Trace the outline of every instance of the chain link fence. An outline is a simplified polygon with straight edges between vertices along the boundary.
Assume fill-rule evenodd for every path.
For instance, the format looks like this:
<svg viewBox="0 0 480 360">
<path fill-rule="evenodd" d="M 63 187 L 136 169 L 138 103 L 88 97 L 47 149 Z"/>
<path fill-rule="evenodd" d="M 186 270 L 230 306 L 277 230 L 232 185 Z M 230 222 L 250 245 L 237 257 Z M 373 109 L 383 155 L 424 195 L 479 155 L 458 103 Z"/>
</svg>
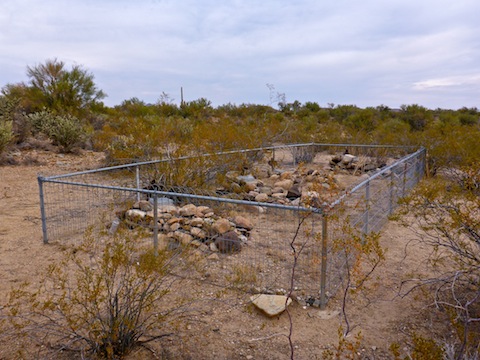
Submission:
<svg viewBox="0 0 480 360">
<path fill-rule="evenodd" d="M 62 175 L 38 177 L 44 243 L 55 242 L 79 244 L 87 231 L 105 242 L 117 234 L 131 234 L 141 242 L 150 242 L 156 251 L 166 251 L 177 262 L 176 275 L 199 279 L 223 286 L 231 286 L 254 292 L 287 292 L 293 281 L 297 298 L 317 302 L 323 307 L 342 284 L 345 273 L 345 255 L 332 246 L 334 240 L 346 235 L 344 224 L 361 234 L 377 233 L 395 209 L 398 199 L 407 194 L 424 175 L 425 152 L 423 148 L 412 153 L 409 147 L 309 143 L 244 150 L 135 163 Z M 339 154 L 348 155 L 352 162 L 346 170 L 331 160 Z M 338 186 L 334 174 L 342 174 L 352 182 L 350 186 Z M 293 191 L 293 187 L 301 188 L 301 194 Z M 293 261 L 296 273 L 292 279 Z"/>
</svg>

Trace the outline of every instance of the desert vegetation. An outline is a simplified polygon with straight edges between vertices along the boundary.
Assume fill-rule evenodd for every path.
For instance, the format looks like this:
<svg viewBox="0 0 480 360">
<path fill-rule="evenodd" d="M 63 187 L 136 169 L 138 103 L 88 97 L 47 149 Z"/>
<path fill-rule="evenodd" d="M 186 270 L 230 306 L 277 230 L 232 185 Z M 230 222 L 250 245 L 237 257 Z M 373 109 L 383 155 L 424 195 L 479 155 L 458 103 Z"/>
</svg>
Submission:
<svg viewBox="0 0 480 360">
<path fill-rule="evenodd" d="M 404 245 L 409 248 L 421 244 L 432 249 L 428 264 L 434 276 L 423 278 L 410 274 L 399 280 L 398 296 L 432 300 L 426 311 L 442 313 L 447 320 L 444 327 L 456 335 L 448 341 L 433 334 L 411 334 L 412 352 L 402 356 L 400 344 L 392 343 L 390 353 L 392 358 L 430 359 L 478 359 L 480 355 L 480 151 L 480 111 L 476 108 L 446 109 L 428 109 L 418 104 L 402 105 L 397 110 L 382 106 L 360 108 L 354 105 L 321 105 L 316 102 L 287 101 L 285 94 L 280 94 L 268 83 L 266 89 L 270 94 L 271 104 L 225 104 L 214 108 L 208 99 L 202 98 L 177 105 L 169 94 L 160 94 L 156 104 L 148 104 L 137 98 L 128 99 L 113 107 L 107 107 L 101 101 L 106 95 L 96 87 L 93 75 L 79 65 L 68 69 L 62 61 L 55 59 L 27 68 L 28 83 L 4 84 L 0 97 L 0 165 L 21 165 L 15 153 L 25 150 L 39 149 L 59 153 L 79 154 L 88 149 L 106 153 L 104 165 L 291 143 L 352 143 L 401 145 L 427 148 L 427 177 L 415 191 L 402 201 L 402 208 L 393 218 L 415 232 L 415 241 Z M 7 302 L 2 305 L 2 325 L 28 339 L 33 338 L 56 350 L 74 351 L 83 355 L 115 358 L 127 354 L 131 347 L 141 346 L 175 332 L 175 328 L 168 325 L 169 318 L 181 308 L 158 307 L 169 298 L 170 284 L 166 269 L 169 262 L 167 253 L 156 256 L 132 248 L 132 242 L 119 234 L 118 242 L 103 247 L 101 251 L 93 252 L 91 239 L 59 263 L 51 265 L 38 289 L 26 284 L 13 289 Z M 379 248 L 376 233 L 371 242 L 364 242 L 355 234 L 339 245 L 364 254 L 350 264 L 348 283 L 343 292 L 345 328 L 339 332 L 339 343 L 336 350 L 324 355 L 331 358 L 359 358 L 360 337 L 352 341 L 345 338 L 351 325 L 348 321 L 348 303 L 361 291 L 369 291 L 362 285 L 388 253 Z M 295 355 L 292 339 L 288 337 L 292 359 Z M 293 238 L 291 244 L 295 257 L 299 251 Z"/>
</svg>

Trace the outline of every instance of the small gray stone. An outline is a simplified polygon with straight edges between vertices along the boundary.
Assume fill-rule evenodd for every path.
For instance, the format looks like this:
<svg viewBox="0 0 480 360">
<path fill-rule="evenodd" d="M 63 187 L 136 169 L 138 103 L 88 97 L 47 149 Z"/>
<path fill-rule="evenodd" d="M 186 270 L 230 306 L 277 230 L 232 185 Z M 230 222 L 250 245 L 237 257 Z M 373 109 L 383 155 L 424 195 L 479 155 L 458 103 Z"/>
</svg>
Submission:
<svg viewBox="0 0 480 360">
<path fill-rule="evenodd" d="M 259 192 L 262 193 L 269 195 L 273 194 L 272 193 L 272 188 L 267 186 L 264 186 L 259 188 Z"/>
<path fill-rule="evenodd" d="M 269 196 L 268 195 L 264 193 L 262 193 L 258 194 L 255 198 L 255 201 L 258 202 L 267 202 L 269 198 Z"/>
<path fill-rule="evenodd" d="M 256 181 L 255 177 L 253 175 L 249 174 L 250 175 L 242 175 L 237 177 L 237 181 L 241 183 L 248 183 Z"/>
<path fill-rule="evenodd" d="M 191 235 L 193 235 L 193 236 L 201 239 L 205 239 L 207 235 L 207 233 L 203 230 L 197 227 L 192 227 L 190 230 Z"/>
<path fill-rule="evenodd" d="M 208 259 L 214 261 L 218 261 L 219 259 L 219 258 L 218 254 L 214 253 L 210 255 L 209 254 Z"/>
<path fill-rule="evenodd" d="M 214 252 L 218 252 L 218 249 L 214 242 L 213 242 L 209 244 L 210 251 Z"/>
<path fill-rule="evenodd" d="M 141 200 L 137 202 L 133 205 L 134 210 L 135 209 L 139 209 L 146 212 L 154 210 L 152 205 L 149 201 L 145 200 Z"/>
<path fill-rule="evenodd" d="M 128 209 L 125 215 L 127 219 L 134 221 L 141 219 L 144 219 L 146 216 L 146 212 L 138 209 L 130 209 L 129 211 Z"/>
<path fill-rule="evenodd" d="M 187 233 L 182 232 L 177 230 L 177 231 L 174 232 L 174 236 L 180 243 L 184 245 L 188 245 L 192 242 L 193 238 L 193 236 Z"/>
<path fill-rule="evenodd" d="M 347 165 L 354 161 L 354 159 L 357 157 L 351 154 L 345 154 L 344 156 L 343 154 L 342 163 L 345 165 Z"/>
</svg>

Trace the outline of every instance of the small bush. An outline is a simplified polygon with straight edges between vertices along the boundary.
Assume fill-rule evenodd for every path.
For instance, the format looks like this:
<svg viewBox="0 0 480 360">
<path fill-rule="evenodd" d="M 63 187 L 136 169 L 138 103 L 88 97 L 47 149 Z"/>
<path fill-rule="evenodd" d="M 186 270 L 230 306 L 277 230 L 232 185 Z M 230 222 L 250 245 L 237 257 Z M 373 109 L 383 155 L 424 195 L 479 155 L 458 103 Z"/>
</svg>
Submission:
<svg viewBox="0 0 480 360">
<path fill-rule="evenodd" d="M 413 343 L 413 349 L 411 355 L 412 360 L 444 360 L 444 352 L 442 348 L 438 345 L 437 345 L 435 341 L 429 338 L 425 338 L 414 333 L 412 337 Z"/>
<path fill-rule="evenodd" d="M 78 119 L 72 116 L 57 116 L 55 125 L 52 129 L 49 135 L 54 143 L 62 147 L 66 152 L 70 152 L 74 146 L 78 144 L 82 139 L 84 137 L 85 133 L 82 126 L 78 123 Z"/>
<path fill-rule="evenodd" d="M 34 134 L 43 133 L 51 139 L 55 145 L 61 146 L 65 152 L 70 152 L 74 146 L 78 144 L 85 135 L 85 131 L 77 118 L 69 115 L 60 116 L 45 110 L 44 111 L 33 113 L 28 115 L 29 120 Z"/>
<path fill-rule="evenodd" d="M 14 139 L 13 132 L 12 122 L 10 121 L 5 121 L 0 118 L 0 154 L 4 151 L 7 145 Z"/>
<path fill-rule="evenodd" d="M 8 305 L 3 309 L 8 311 L 7 317 L 14 335 L 18 341 L 37 342 L 44 351 L 70 351 L 112 359 L 122 356 L 135 347 L 167 335 L 161 331 L 167 315 L 167 305 L 162 306 L 159 301 L 169 293 L 170 283 L 167 279 L 167 256 L 162 253 L 156 256 L 152 251 L 139 252 L 135 249 L 133 240 L 116 238 L 113 244 L 107 245 L 103 251 L 91 251 L 99 246 L 92 240 L 87 240 L 80 249 L 71 250 L 62 263 L 50 266 L 38 289 L 32 290 L 30 286 L 24 285 L 11 291 Z"/>
</svg>

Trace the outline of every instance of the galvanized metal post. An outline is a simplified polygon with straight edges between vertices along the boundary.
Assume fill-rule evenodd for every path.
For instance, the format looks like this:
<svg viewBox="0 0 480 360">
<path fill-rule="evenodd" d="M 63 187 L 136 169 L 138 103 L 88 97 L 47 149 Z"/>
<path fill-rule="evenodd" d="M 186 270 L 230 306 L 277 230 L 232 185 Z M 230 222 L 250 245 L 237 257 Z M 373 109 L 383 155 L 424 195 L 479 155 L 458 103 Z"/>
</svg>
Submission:
<svg viewBox="0 0 480 360">
<path fill-rule="evenodd" d="M 41 219 L 42 227 L 43 243 L 46 244 L 48 243 L 47 227 L 45 206 L 44 195 L 43 183 L 44 179 L 41 175 L 37 177 L 39 188 L 40 203 Z"/>
<path fill-rule="evenodd" d="M 140 172 L 138 164 L 136 167 L 136 186 L 138 190 L 140 190 Z M 140 195 L 141 195 L 140 191 L 138 191 L 137 194 L 137 201 L 140 201 Z"/>
<path fill-rule="evenodd" d="M 390 216 L 393 212 L 394 196 L 394 173 L 392 170 L 390 173 L 389 193 L 389 206 L 388 213 Z"/>
<path fill-rule="evenodd" d="M 407 167 L 408 165 L 406 161 L 404 163 L 403 177 L 402 192 L 402 197 L 404 197 L 406 193 L 406 185 Z"/>
<path fill-rule="evenodd" d="M 322 242 L 321 263 L 320 286 L 320 309 L 325 309 L 327 302 L 326 288 L 327 274 L 327 259 L 328 247 L 327 249 L 328 239 L 327 218 L 326 214 L 322 214 Z"/>
<path fill-rule="evenodd" d="M 365 206 L 365 210 L 364 229 L 363 234 L 366 235 L 368 235 L 369 229 L 369 218 L 370 198 L 370 182 L 369 180 L 366 184 Z"/>
<path fill-rule="evenodd" d="M 156 193 L 154 195 L 154 202 L 153 206 L 154 218 L 153 216 L 154 221 L 153 232 L 154 248 L 154 252 L 155 256 L 158 256 L 158 197 Z"/>
</svg>

